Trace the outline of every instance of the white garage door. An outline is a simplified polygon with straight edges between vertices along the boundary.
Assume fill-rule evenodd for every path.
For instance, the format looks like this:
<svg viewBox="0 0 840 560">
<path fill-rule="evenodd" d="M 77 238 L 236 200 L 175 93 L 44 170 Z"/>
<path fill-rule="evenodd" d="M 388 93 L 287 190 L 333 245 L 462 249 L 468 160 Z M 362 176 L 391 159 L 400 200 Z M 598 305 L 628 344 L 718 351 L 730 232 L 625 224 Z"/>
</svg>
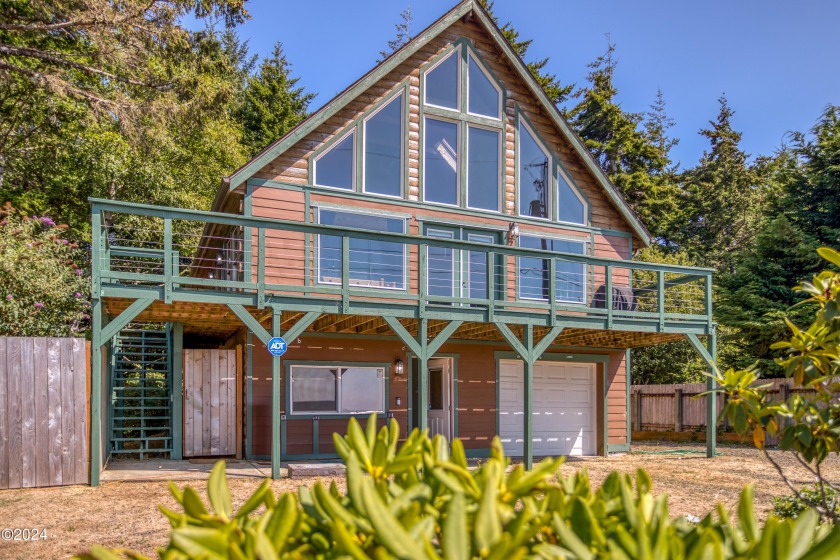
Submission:
<svg viewBox="0 0 840 560">
<path fill-rule="evenodd" d="M 561 455 L 593 455 L 597 453 L 595 390 L 595 364 L 553 362 L 537 362 L 534 369 L 533 408 L 533 455 L 538 456 Z M 500 434 L 506 454 L 513 456 L 523 455 L 524 411 L 524 362 L 514 360 L 505 360 L 500 363 L 499 387 L 500 401 Z"/>
</svg>

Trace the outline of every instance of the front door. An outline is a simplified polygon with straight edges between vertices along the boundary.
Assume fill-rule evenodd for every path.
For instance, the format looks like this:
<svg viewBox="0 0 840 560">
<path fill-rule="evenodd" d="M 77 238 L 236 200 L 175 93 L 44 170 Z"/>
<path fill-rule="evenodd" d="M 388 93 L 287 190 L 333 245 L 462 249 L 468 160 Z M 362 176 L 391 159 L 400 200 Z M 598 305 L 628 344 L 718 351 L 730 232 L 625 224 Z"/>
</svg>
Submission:
<svg viewBox="0 0 840 560">
<path fill-rule="evenodd" d="M 441 434 L 450 441 L 452 437 L 452 386 L 451 359 L 433 359 L 429 361 L 428 372 L 429 383 L 428 388 L 428 401 L 429 405 L 428 420 L 430 435 Z"/>
</svg>

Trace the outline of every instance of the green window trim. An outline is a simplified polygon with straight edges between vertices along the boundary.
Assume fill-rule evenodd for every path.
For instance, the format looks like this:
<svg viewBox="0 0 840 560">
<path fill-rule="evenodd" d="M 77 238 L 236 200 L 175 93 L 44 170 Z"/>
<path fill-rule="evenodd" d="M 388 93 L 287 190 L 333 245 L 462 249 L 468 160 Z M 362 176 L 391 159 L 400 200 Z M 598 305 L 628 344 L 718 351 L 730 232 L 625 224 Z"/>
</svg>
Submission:
<svg viewBox="0 0 840 560">
<path fill-rule="evenodd" d="M 322 147 L 323 148 L 318 154 L 313 156 L 310 162 L 311 176 L 311 182 L 316 186 L 344 191 L 353 191 L 357 189 L 357 158 L 358 154 L 356 129 L 355 125 L 333 139 Z M 351 140 L 350 145 L 353 152 L 351 156 L 351 183 L 350 188 L 339 187 L 332 185 L 318 183 L 317 176 L 317 169 L 319 161 L 332 153 L 332 149 L 347 140 L 349 137 Z"/>
<path fill-rule="evenodd" d="M 330 138 L 315 149 L 308 157 L 308 185 L 320 189 L 334 193 L 355 193 L 371 197 L 393 200 L 407 200 L 408 188 L 409 101 L 410 97 L 409 79 L 407 78 L 397 84 L 367 109 L 356 116 L 353 121 L 339 130 Z M 365 123 L 384 107 L 401 96 L 402 97 L 401 120 L 402 136 L 400 142 L 401 159 L 400 166 L 400 195 L 396 196 L 366 191 L 364 174 L 365 136 Z M 318 160 L 335 145 L 345 139 L 350 134 L 354 134 L 353 149 L 353 185 L 350 190 L 316 183 L 316 165 Z M 248 183 L 265 184 L 258 180 L 248 179 Z"/>
<path fill-rule="evenodd" d="M 505 214 L 505 165 L 504 148 L 506 125 L 506 91 L 501 82 L 474 49 L 470 40 L 462 37 L 454 42 L 431 60 L 421 67 L 420 94 L 420 113 L 421 129 L 420 140 L 419 201 L 423 204 L 476 211 L 494 215 Z M 456 195 L 454 204 L 433 201 L 428 199 L 426 185 L 426 138 L 427 122 L 429 118 L 440 121 L 457 124 L 457 143 Z M 470 156 L 468 141 L 470 129 L 480 129 L 498 132 L 498 168 L 496 209 L 492 209 L 470 206 L 468 194 L 469 180 L 468 160 Z M 458 72 L 458 110 L 431 104 L 426 102 L 426 75 L 452 56 L 459 57 Z M 495 118 L 469 112 L 469 62 L 471 58 L 493 87 L 499 94 L 499 117 Z"/>
<path fill-rule="evenodd" d="M 565 226 L 582 227 L 593 232 L 595 228 L 591 228 L 591 205 L 589 199 L 573 178 L 558 156 L 518 104 L 515 108 L 516 121 L 515 126 L 515 187 L 516 195 L 514 199 L 515 209 L 515 215 L 520 218 L 550 222 Z M 523 214 L 520 205 L 520 157 L 520 131 L 523 123 L 535 140 L 549 156 L 549 164 L 552 170 L 550 177 L 552 183 L 548 191 L 547 207 L 549 216 L 544 220 Z M 561 221 L 559 217 L 559 181 L 557 177 L 561 175 L 575 196 L 584 204 L 585 223 Z"/>
<path fill-rule="evenodd" d="M 288 411 L 283 415 L 283 420 L 312 420 L 321 417 L 325 419 L 341 419 L 355 417 L 360 419 L 366 417 L 368 413 L 345 413 L 341 412 L 331 413 L 287 412 L 292 410 L 291 405 L 291 369 L 296 366 L 311 367 L 321 367 L 346 368 L 351 367 L 384 369 L 384 413 L 387 417 L 390 412 L 390 384 L 391 364 L 383 362 L 328 361 L 310 360 L 287 360 L 283 359 L 284 371 L 284 410 Z"/>
</svg>

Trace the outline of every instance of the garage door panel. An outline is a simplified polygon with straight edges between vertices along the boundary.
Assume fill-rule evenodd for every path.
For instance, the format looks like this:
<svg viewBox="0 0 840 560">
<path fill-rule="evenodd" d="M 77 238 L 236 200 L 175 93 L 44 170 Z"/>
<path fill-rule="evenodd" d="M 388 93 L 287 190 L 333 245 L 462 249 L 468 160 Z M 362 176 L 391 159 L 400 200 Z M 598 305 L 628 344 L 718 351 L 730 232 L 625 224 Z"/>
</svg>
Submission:
<svg viewBox="0 0 840 560">
<path fill-rule="evenodd" d="M 537 362 L 534 369 L 533 453 L 537 455 L 580 455 L 596 453 L 595 384 L 595 370 L 593 364 L 573 364 L 561 362 Z M 522 455 L 524 448 L 524 419 L 523 414 L 524 402 L 524 364 L 520 361 L 502 361 L 500 365 L 500 436 L 506 452 L 511 455 Z"/>
</svg>

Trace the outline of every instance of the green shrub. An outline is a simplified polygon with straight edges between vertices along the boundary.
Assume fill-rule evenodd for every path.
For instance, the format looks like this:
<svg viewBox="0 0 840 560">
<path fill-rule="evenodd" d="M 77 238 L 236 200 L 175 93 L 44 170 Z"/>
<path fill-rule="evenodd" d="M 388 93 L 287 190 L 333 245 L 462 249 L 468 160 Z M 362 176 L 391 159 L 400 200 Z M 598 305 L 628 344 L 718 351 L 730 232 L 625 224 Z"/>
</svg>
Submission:
<svg viewBox="0 0 840 560">
<path fill-rule="evenodd" d="M 754 518 L 751 487 L 744 488 L 735 523 L 723 506 L 696 523 L 670 517 L 666 495 L 653 496 L 651 479 L 640 469 L 635 478 L 614 472 L 593 492 L 586 472 L 557 476 L 562 459 L 545 459 L 528 472 L 520 464 L 510 469 L 498 439 L 494 440 L 491 456 L 475 469 L 469 469 L 461 441 L 455 439 L 450 446 L 444 438 L 415 430 L 398 446 L 399 428 L 395 421 L 377 431 L 376 418 L 372 415 L 365 430 L 351 419 L 346 437 L 334 435 L 336 448 L 346 463 L 347 492 L 339 492 L 335 484 L 300 488 L 298 494 L 274 495 L 267 479 L 237 511 L 233 511 L 223 462 L 216 464 L 208 482 L 209 509 L 192 488 L 169 487 L 184 511 L 176 512 L 160 507 L 172 525 L 170 543 L 158 552 L 162 559 L 202 558 L 206 559 L 387 558 L 426 559 L 617 558 L 621 559 L 788 558 L 806 560 L 840 557 L 840 526 L 820 525 L 818 514 L 809 510 L 793 521 L 771 517 L 762 529 Z M 120 554 L 139 555 L 96 547 L 85 558 L 111 560 Z"/>
<path fill-rule="evenodd" d="M 66 226 L 55 224 L 48 216 L 25 216 L 7 203 L 0 211 L 0 336 L 76 336 L 83 333 L 89 325 L 90 305 L 88 299 L 90 288 L 89 280 L 83 272 L 83 253 L 78 246 L 64 238 Z"/>
<path fill-rule="evenodd" d="M 814 504 L 821 504 L 823 500 L 823 491 L 825 496 L 825 501 L 833 512 L 835 516 L 840 515 L 840 493 L 826 485 L 815 484 L 813 487 L 800 489 L 799 492 L 800 496 L 792 496 L 774 497 L 773 501 L 774 503 L 773 514 L 781 518 L 790 519 L 794 519 L 807 510 L 813 507 Z"/>
</svg>

